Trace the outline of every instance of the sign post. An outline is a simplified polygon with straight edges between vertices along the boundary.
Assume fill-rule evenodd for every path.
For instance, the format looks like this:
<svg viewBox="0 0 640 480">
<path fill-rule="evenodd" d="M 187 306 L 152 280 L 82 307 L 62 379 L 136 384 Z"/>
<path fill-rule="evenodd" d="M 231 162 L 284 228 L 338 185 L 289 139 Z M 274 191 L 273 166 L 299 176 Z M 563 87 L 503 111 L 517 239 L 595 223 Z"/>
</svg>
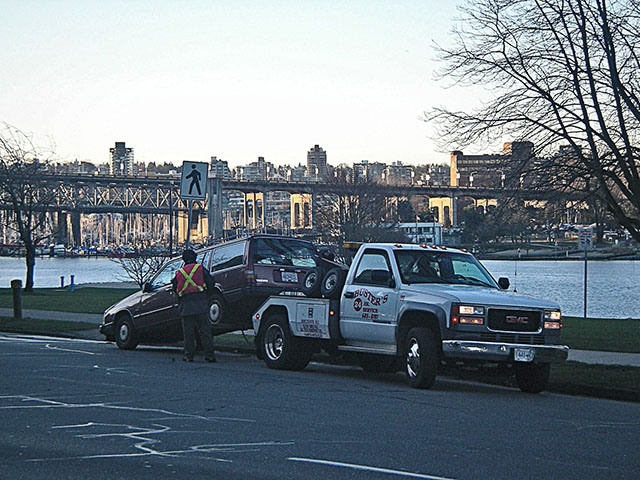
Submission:
<svg viewBox="0 0 640 480">
<path fill-rule="evenodd" d="M 188 201 L 188 214 L 186 240 L 186 244 L 185 248 L 189 248 L 191 228 L 193 201 L 205 201 L 207 191 L 208 163 L 204 162 L 198 162 L 184 161 L 182 167 L 182 171 L 180 187 L 180 199 Z"/>
<path fill-rule="evenodd" d="M 593 248 L 592 228 L 587 228 L 585 229 L 581 229 L 578 233 L 578 248 L 584 251 L 584 310 L 583 317 L 585 321 L 587 317 L 587 251 Z"/>
</svg>

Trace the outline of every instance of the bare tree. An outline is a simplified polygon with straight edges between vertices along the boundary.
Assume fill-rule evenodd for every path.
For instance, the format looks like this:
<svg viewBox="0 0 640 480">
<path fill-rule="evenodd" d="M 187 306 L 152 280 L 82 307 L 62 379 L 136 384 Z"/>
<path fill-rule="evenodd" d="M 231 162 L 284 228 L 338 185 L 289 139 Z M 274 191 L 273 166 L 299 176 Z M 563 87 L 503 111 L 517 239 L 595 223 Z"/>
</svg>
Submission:
<svg viewBox="0 0 640 480">
<path fill-rule="evenodd" d="M 21 131 L 4 123 L 0 128 L 0 203 L 10 210 L 11 214 L 4 228 L 16 231 L 26 251 L 26 278 L 24 291 L 33 291 L 36 248 L 39 243 L 51 235 L 51 231 L 48 213 L 49 208 L 54 198 L 54 191 L 39 178 L 46 170 L 51 153 L 36 147 L 30 137 Z"/>
<path fill-rule="evenodd" d="M 141 288 L 160 268 L 167 260 L 167 257 L 153 253 L 140 252 L 131 257 L 123 256 L 119 258 L 113 258 L 112 260 L 120 265 L 123 269 L 126 276 L 133 281 Z"/>
<path fill-rule="evenodd" d="M 485 87 L 493 97 L 482 106 L 471 112 L 451 111 L 445 108 L 435 108 L 426 113 L 425 119 L 437 124 L 438 135 L 447 147 L 462 148 L 474 144 L 493 143 L 506 137 L 533 141 L 538 149 L 536 157 L 520 159 L 511 178 L 527 178 L 531 188 L 544 187 L 597 199 L 636 240 L 640 241 L 640 164 L 639 160 L 640 110 L 640 1 L 633 0 L 468 0 L 461 9 L 460 27 L 453 30 L 454 40 L 452 47 L 437 47 L 444 67 L 439 76 L 464 86 L 474 85 Z M 565 154 L 551 155 L 563 145 Z"/>
<path fill-rule="evenodd" d="M 335 193 L 319 196 L 314 221 L 316 228 L 321 234 L 322 240 L 331 243 L 336 243 L 341 246 L 344 241 L 361 241 L 365 242 L 378 241 L 406 241 L 404 235 L 395 229 L 396 219 L 390 209 L 384 196 L 377 189 L 377 183 L 369 179 L 357 176 L 350 168 L 336 168 L 333 176 L 326 179 L 327 183 L 333 186 Z"/>
</svg>

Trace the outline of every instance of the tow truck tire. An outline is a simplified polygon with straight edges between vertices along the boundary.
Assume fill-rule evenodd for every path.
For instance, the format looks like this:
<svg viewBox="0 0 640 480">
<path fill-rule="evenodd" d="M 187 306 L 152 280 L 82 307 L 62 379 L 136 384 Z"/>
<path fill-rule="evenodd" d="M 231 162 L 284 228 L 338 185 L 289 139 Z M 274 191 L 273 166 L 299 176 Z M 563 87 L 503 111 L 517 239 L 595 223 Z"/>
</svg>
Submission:
<svg viewBox="0 0 640 480">
<path fill-rule="evenodd" d="M 303 370 L 308 364 L 311 357 L 311 351 L 305 347 L 302 341 L 291 334 L 286 317 L 280 314 L 274 314 L 267 319 L 262 333 L 260 337 L 260 345 L 264 362 L 269 368 L 283 370 Z"/>
<path fill-rule="evenodd" d="M 514 367 L 515 369 L 516 383 L 521 391 L 527 393 L 539 393 L 546 389 L 550 375 L 550 363 L 515 363 Z"/>
<path fill-rule="evenodd" d="M 398 364 L 397 357 L 393 356 L 372 354 L 361 354 L 358 359 L 360 367 L 366 372 L 375 373 L 393 373 L 398 371 Z"/>
<path fill-rule="evenodd" d="M 321 269 L 315 267 L 306 272 L 302 282 L 301 289 L 304 294 L 308 297 L 312 298 L 316 298 L 320 297 L 320 289 L 323 276 Z"/>
<path fill-rule="evenodd" d="M 321 288 L 322 297 L 330 299 L 336 299 L 340 297 L 340 294 L 343 288 L 346 277 L 346 272 L 340 268 L 331 268 L 322 279 Z"/>
<path fill-rule="evenodd" d="M 406 373 L 411 387 L 421 389 L 428 389 L 432 387 L 436 379 L 438 366 L 438 351 L 436 338 L 432 330 L 424 327 L 415 327 L 410 329 L 407 335 L 405 346 L 406 369 Z"/>
<path fill-rule="evenodd" d="M 115 337 L 116 343 L 119 348 L 125 350 L 132 350 L 136 348 L 138 344 L 136 337 L 136 333 L 131 319 L 127 314 L 122 314 L 116 319 Z"/>
</svg>

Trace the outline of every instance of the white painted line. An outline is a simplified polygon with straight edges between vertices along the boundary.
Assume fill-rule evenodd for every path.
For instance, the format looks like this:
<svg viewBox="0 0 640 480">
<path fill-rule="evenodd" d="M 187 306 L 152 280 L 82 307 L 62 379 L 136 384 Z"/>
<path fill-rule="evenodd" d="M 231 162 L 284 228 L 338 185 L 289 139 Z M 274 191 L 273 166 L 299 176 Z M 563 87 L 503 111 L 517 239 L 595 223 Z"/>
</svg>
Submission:
<svg viewBox="0 0 640 480">
<path fill-rule="evenodd" d="M 319 464 L 353 469 L 358 470 L 376 472 L 408 477 L 413 478 L 418 478 L 432 480 L 455 480 L 451 478 L 436 476 L 402 471 L 370 466 L 324 460 L 305 458 L 293 457 L 289 457 L 288 460 L 293 461 Z"/>
<path fill-rule="evenodd" d="M 61 348 L 53 346 L 50 344 L 46 344 L 46 348 L 52 350 L 62 351 L 74 353 L 81 353 L 89 355 L 96 355 L 96 353 L 79 350 Z"/>
</svg>

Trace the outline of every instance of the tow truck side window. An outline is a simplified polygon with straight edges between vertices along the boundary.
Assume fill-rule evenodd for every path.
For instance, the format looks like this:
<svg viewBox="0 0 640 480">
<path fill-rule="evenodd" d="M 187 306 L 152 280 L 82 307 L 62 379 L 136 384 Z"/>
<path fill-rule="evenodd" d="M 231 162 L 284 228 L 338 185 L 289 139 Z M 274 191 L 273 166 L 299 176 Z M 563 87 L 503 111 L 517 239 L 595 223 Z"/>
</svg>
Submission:
<svg viewBox="0 0 640 480">
<path fill-rule="evenodd" d="M 390 264 L 387 254 L 384 250 L 370 249 L 364 252 L 359 262 L 354 278 L 353 283 L 357 284 L 381 286 L 388 286 L 392 276 Z"/>
</svg>

